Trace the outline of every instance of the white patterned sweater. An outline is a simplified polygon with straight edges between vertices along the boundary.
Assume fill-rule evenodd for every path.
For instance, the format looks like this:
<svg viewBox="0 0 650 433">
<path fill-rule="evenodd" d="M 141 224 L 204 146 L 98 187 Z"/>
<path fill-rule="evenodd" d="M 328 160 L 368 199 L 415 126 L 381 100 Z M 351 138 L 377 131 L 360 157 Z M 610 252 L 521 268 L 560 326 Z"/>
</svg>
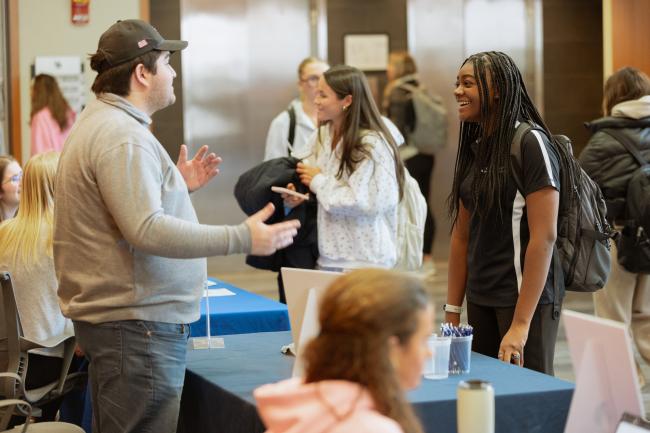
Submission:
<svg viewBox="0 0 650 433">
<path fill-rule="evenodd" d="M 364 267 L 393 268 L 396 262 L 397 207 L 399 199 L 399 193 L 392 150 L 380 134 L 373 131 L 362 131 L 362 143 L 368 147 L 370 156 L 358 164 L 352 175 L 344 173 L 339 180 L 336 175 L 339 169 L 341 149 L 340 141 L 332 151 L 330 129 L 326 126 L 322 128 L 323 141 L 320 146 L 315 133 L 312 155 L 316 156 L 316 164 L 322 171 L 313 178 L 309 189 L 317 195 L 318 205 L 318 241 L 320 257 L 318 263 L 321 268 L 335 268 L 352 269 Z"/>
</svg>

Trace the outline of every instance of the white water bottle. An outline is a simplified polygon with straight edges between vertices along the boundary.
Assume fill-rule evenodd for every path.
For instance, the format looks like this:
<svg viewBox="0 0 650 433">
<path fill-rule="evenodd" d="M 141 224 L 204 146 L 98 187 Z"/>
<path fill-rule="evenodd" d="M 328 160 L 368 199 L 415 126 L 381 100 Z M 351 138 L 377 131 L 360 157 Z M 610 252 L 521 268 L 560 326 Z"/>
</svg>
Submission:
<svg viewBox="0 0 650 433">
<path fill-rule="evenodd" d="M 478 380 L 460 381 L 457 390 L 457 433 L 494 433 L 495 429 L 495 417 L 494 390 L 489 382 Z"/>
</svg>

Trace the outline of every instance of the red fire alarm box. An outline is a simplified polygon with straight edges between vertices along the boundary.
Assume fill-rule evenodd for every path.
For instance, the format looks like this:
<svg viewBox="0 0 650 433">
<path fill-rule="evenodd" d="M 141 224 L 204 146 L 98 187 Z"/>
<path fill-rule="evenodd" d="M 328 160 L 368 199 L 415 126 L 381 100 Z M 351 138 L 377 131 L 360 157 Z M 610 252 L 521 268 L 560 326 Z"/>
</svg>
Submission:
<svg viewBox="0 0 650 433">
<path fill-rule="evenodd" d="M 71 22 L 76 25 L 81 25 L 89 23 L 89 6 L 90 0 L 71 0 Z"/>
</svg>

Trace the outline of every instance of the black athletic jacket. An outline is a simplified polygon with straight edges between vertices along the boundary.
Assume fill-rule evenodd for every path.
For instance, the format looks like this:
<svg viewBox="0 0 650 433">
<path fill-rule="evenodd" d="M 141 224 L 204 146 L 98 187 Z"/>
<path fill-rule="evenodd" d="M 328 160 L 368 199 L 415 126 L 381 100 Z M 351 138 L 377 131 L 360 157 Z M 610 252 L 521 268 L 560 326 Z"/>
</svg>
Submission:
<svg viewBox="0 0 650 433">
<path fill-rule="evenodd" d="M 311 192 L 309 201 L 293 209 L 285 216 L 284 204 L 280 194 L 271 191 L 271 186 L 278 186 L 285 187 L 289 183 L 293 183 L 299 192 L 308 193 L 308 188 L 301 183 L 296 172 L 296 166 L 300 159 L 289 157 L 270 159 L 254 167 L 241 175 L 235 187 L 234 194 L 242 210 L 248 215 L 252 215 L 264 207 L 269 201 L 275 205 L 275 213 L 266 222 L 270 224 L 293 219 L 297 219 L 302 223 L 292 245 L 269 256 L 247 256 L 246 263 L 256 268 L 277 271 L 283 266 L 310 269 L 314 269 L 318 258 L 317 225 L 316 215 L 317 209 L 315 196 Z"/>
</svg>

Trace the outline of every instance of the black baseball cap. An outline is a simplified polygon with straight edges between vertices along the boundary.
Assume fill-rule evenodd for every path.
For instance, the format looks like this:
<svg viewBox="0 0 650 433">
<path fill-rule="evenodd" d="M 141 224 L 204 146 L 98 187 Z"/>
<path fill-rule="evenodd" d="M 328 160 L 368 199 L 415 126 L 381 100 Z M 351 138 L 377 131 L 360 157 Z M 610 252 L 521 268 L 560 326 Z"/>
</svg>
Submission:
<svg viewBox="0 0 650 433">
<path fill-rule="evenodd" d="M 98 52 L 103 50 L 108 64 L 112 67 L 122 64 L 153 50 L 166 51 L 174 52 L 185 49 L 189 42 L 180 40 L 165 40 L 155 28 L 145 21 L 135 19 L 119 20 L 102 34 L 99 40 L 98 47 Z"/>
</svg>

